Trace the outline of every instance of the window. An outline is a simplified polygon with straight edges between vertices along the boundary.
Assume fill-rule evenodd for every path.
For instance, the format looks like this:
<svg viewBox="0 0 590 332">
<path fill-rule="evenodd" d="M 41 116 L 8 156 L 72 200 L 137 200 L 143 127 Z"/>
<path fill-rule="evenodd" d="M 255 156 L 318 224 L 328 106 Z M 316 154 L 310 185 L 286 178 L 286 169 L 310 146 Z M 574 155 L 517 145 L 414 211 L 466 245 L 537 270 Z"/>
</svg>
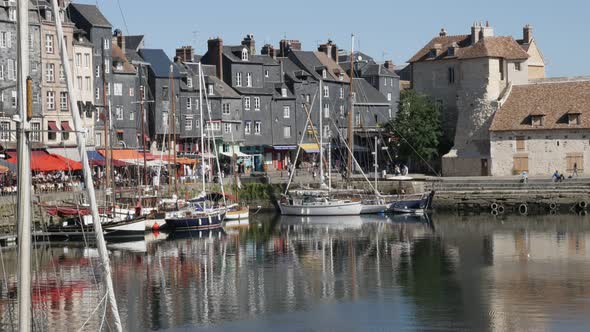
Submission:
<svg viewBox="0 0 590 332">
<path fill-rule="evenodd" d="M 232 129 L 231 131 L 231 123 L 224 123 L 224 132 L 227 133 L 231 133 Z"/>
<path fill-rule="evenodd" d="M 60 81 L 61 82 L 65 82 L 65 74 L 64 70 L 63 65 L 60 65 L 59 77 Z"/>
<path fill-rule="evenodd" d="M 1 122 L 0 123 L 0 140 L 5 141 L 10 140 L 10 122 L 8 121 L 3 121 Z"/>
<path fill-rule="evenodd" d="M 524 172 L 524 171 L 528 172 L 529 170 L 528 156 L 514 156 L 513 159 L 514 166 L 513 167 L 515 172 L 520 173 Z"/>
<path fill-rule="evenodd" d="M 230 113 L 230 104 L 228 103 L 224 103 L 222 106 L 222 113 L 225 115 L 229 115 Z"/>
<path fill-rule="evenodd" d="M 195 128 L 199 128 L 200 127 L 200 123 L 198 119 L 196 120 L 195 121 Z"/>
<path fill-rule="evenodd" d="M 110 66 L 109 59 L 105 59 L 104 62 L 104 69 L 105 73 L 109 73 L 110 71 Z"/>
<path fill-rule="evenodd" d="M 103 45 L 105 50 L 108 50 L 110 47 L 110 40 L 108 38 L 104 38 L 106 39 L 103 39 Z"/>
<path fill-rule="evenodd" d="M 46 39 L 45 43 L 46 53 L 51 54 L 55 53 L 54 52 L 54 36 L 51 34 L 46 34 Z"/>
<path fill-rule="evenodd" d="M 571 125 L 579 125 L 580 123 L 580 114 L 575 114 L 572 113 L 568 114 L 568 124 Z"/>
<path fill-rule="evenodd" d="M 108 83 L 106 87 L 107 88 L 106 90 L 106 94 L 109 95 L 111 94 L 111 83 Z"/>
<path fill-rule="evenodd" d="M 329 125 L 324 125 L 323 130 L 323 135 L 325 136 L 329 136 Z"/>
<path fill-rule="evenodd" d="M 310 101 L 310 94 L 307 94 L 305 97 L 306 102 L 309 103 Z"/>
<path fill-rule="evenodd" d="M 5 67 L 2 63 L 2 65 L 0 65 L 0 80 L 4 80 L 4 73 Z"/>
<path fill-rule="evenodd" d="M 243 50 L 242 48 L 242 58 L 241 56 L 242 61 L 248 61 L 248 51 L 245 47 Z"/>
<path fill-rule="evenodd" d="M 324 118 L 328 118 L 331 116 L 329 115 L 330 111 L 329 104 L 325 103 L 324 106 Z"/>
<path fill-rule="evenodd" d="M 247 87 L 251 87 L 252 85 L 252 73 L 247 73 L 247 79 L 246 83 Z"/>
<path fill-rule="evenodd" d="M 60 110 L 63 111 L 68 111 L 68 97 L 67 92 L 62 92 L 64 91 L 60 92 Z"/>
<path fill-rule="evenodd" d="M 100 99 L 100 88 L 97 87 L 95 90 L 95 100 L 98 102 Z"/>
<path fill-rule="evenodd" d="M 342 99 L 344 98 L 344 88 L 342 87 L 340 87 L 340 91 L 339 98 Z"/>
<path fill-rule="evenodd" d="M 352 92 L 352 98 L 353 102 L 356 102 L 356 92 Z"/>
<path fill-rule="evenodd" d="M 244 109 L 246 110 L 250 110 L 250 105 L 251 107 L 250 101 L 250 97 L 244 97 Z"/>
<path fill-rule="evenodd" d="M 355 113 L 355 126 L 360 126 L 361 124 L 361 116 L 358 112 L 356 115 Z"/>
<path fill-rule="evenodd" d="M 193 127 L 192 125 L 193 117 L 192 115 L 186 115 L 185 118 L 185 126 L 184 126 L 186 131 L 191 131 Z"/>
<path fill-rule="evenodd" d="M 344 105 L 341 104 L 339 107 L 340 113 L 343 117 L 344 114 Z"/>
<path fill-rule="evenodd" d="M 55 92 L 53 91 L 47 91 L 46 105 L 48 110 L 55 110 Z"/>
<path fill-rule="evenodd" d="M 3 31 L 4 32 L 0 32 L 0 48 L 10 48 L 11 46 L 11 32 L 7 32 Z"/>
<path fill-rule="evenodd" d="M 62 127 L 61 136 L 62 141 L 66 141 L 69 140 L 70 136 L 70 129 L 66 130 L 66 128 L 69 128 L 69 122 L 65 121 L 62 121 L 61 124 Z"/>
<path fill-rule="evenodd" d="M 89 68 L 90 66 L 90 54 L 86 54 L 88 53 L 84 54 L 84 60 L 83 64 L 85 68 Z"/>
<path fill-rule="evenodd" d="M 250 135 L 251 133 L 251 121 L 245 121 L 244 126 L 244 131 L 245 135 Z"/>
<path fill-rule="evenodd" d="M 290 138 L 291 136 L 291 126 L 284 126 L 283 129 L 283 136 L 286 138 Z"/>
<path fill-rule="evenodd" d="M 448 82 L 449 84 L 453 84 L 455 81 L 455 71 L 454 67 L 449 67 L 448 70 Z"/>
<path fill-rule="evenodd" d="M 100 76 L 100 66 L 97 65 L 95 71 L 95 77 L 99 78 Z"/>
<path fill-rule="evenodd" d="M 388 114 L 389 118 L 392 118 L 392 110 L 390 107 L 388 110 Z"/>
<path fill-rule="evenodd" d="M 516 143 L 516 150 L 517 152 L 521 152 L 525 151 L 525 142 L 526 138 L 523 136 L 517 136 L 515 137 Z"/>
<path fill-rule="evenodd" d="M 260 97 L 254 97 L 254 107 L 256 111 L 260 110 Z"/>
<path fill-rule="evenodd" d="M 285 88 L 281 88 L 281 93 L 282 97 L 286 97 L 288 96 L 287 93 L 287 89 Z"/>
<path fill-rule="evenodd" d="M 193 86 L 192 78 L 191 77 L 187 77 L 187 86 L 190 88 L 194 87 Z"/>
<path fill-rule="evenodd" d="M 324 86 L 323 88 L 324 92 L 324 97 L 329 97 L 329 88 L 328 86 Z"/>
<path fill-rule="evenodd" d="M 123 107 L 121 105 L 117 105 L 115 109 L 115 115 L 117 120 L 123 120 L 124 118 L 123 111 Z"/>
<path fill-rule="evenodd" d="M 57 126 L 55 121 L 48 121 L 48 140 L 54 141 L 55 139 L 56 141 L 56 134 Z"/>
<path fill-rule="evenodd" d="M 499 67 L 500 79 L 503 80 L 504 80 L 504 59 L 499 59 Z"/>
<path fill-rule="evenodd" d="M 212 84 L 208 84 L 208 94 L 210 95 L 214 95 L 214 85 Z"/>
<path fill-rule="evenodd" d="M 132 111 L 128 114 L 130 114 L 129 116 L 129 120 L 132 121 L 136 120 L 135 119 L 135 112 Z"/>
<path fill-rule="evenodd" d="M 283 117 L 286 118 L 290 118 L 290 106 L 283 106 Z"/>
<path fill-rule="evenodd" d="M 49 82 L 54 82 L 54 73 L 55 65 L 51 63 L 47 63 L 49 64 L 46 64 L 46 81 Z"/>
<path fill-rule="evenodd" d="M 514 64 L 514 67 L 516 71 L 521 71 L 521 63 L 518 63 L 518 62 Z"/>
<path fill-rule="evenodd" d="M 115 83 L 113 84 L 114 90 L 114 95 L 117 96 L 122 96 L 123 86 L 122 88 L 122 83 Z"/>
<path fill-rule="evenodd" d="M 322 75 L 323 79 L 326 79 L 327 77 L 327 72 L 324 68 L 322 71 Z"/>
<path fill-rule="evenodd" d="M 241 87 L 242 85 L 242 74 L 243 73 L 240 72 L 236 73 L 236 85 L 237 87 Z"/>
<path fill-rule="evenodd" d="M 192 108 L 192 100 L 189 96 L 186 101 L 186 108 L 187 110 L 191 110 Z"/>
<path fill-rule="evenodd" d="M 387 100 L 390 101 L 392 100 L 392 95 L 393 94 L 389 93 L 387 95 Z"/>
<path fill-rule="evenodd" d="M 261 121 L 255 121 L 254 126 L 254 132 L 256 135 L 260 135 L 261 133 Z"/>
<path fill-rule="evenodd" d="M 132 87 L 130 88 L 129 89 L 129 95 L 130 97 L 134 97 L 134 88 Z"/>
<path fill-rule="evenodd" d="M 217 121 L 209 121 L 206 123 L 205 130 L 207 131 L 211 130 L 212 131 L 220 131 L 221 129 L 221 122 Z"/>
<path fill-rule="evenodd" d="M 16 8 L 10 7 L 8 11 L 9 16 L 9 20 L 15 22 L 16 20 Z"/>
<path fill-rule="evenodd" d="M 119 142 L 124 141 L 124 132 L 123 130 L 119 130 L 119 132 L 118 130 L 116 134 L 117 138 L 118 143 Z"/>
<path fill-rule="evenodd" d="M 344 80 L 344 75 L 345 74 L 341 73 L 339 75 L 339 80 L 342 81 Z"/>
<path fill-rule="evenodd" d="M 8 80 L 16 80 L 17 76 L 16 70 L 17 71 L 15 60 L 11 59 L 8 59 L 7 64 L 7 76 Z"/>
<path fill-rule="evenodd" d="M 531 118 L 531 125 L 534 126 L 543 126 L 543 115 L 532 115 Z"/>
<path fill-rule="evenodd" d="M 80 53 L 76 53 L 75 56 L 75 64 L 77 67 L 81 67 L 82 63 L 82 54 Z"/>
<path fill-rule="evenodd" d="M 90 76 L 86 76 L 85 79 L 85 90 L 87 91 L 91 91 L 91 81 Z"/>
<path fill-rule="evenodd" d="M 265 70 L 265 77 L 268 78 L 269 76 L 269 71 L 267 70 Z"/>
<path fill-rule="evenodd" d="M 17 91 L 15 90 L 11 92 L 11 106 L 14 108 L 18 107 L 17 106 Z"/>
<path fill-rule="evenodd" d="M 36 142 L 40 142 L 41 140 L 41 124 L 37 122 L 31 122 L 31 127 L 30 140 Z"/>
<path fill-rule="evenodd" d="M 84 89 L 83 88 L 82 84 L 83 84 L 82 78 L 81 76 L 77 76 L 76 80 L 77 84 L 77 88 L 80 90 Z"/>
</svg>

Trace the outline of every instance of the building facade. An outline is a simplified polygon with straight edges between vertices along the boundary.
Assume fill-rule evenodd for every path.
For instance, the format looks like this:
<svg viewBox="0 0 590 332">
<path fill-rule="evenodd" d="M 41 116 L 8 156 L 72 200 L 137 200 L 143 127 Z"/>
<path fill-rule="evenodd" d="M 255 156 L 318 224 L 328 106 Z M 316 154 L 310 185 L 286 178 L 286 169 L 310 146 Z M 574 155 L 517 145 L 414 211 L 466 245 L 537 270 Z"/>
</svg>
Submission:
<svg viewBox="0 0 590 332">
<path fill-rule="evenodd" d="M 76 93 L 76 98 L 83 125 L 87 131 L 86 143 L 90 146 L 94 146 L 94 141 L 95 137 L 94 132 L 95 112 L 94 102 L 93 55 L 93 44 L 85 37 L 86 33 L 83 30 L 75 29 L 73 35 L 73 72 L 74 86 Z"/>
</svg>

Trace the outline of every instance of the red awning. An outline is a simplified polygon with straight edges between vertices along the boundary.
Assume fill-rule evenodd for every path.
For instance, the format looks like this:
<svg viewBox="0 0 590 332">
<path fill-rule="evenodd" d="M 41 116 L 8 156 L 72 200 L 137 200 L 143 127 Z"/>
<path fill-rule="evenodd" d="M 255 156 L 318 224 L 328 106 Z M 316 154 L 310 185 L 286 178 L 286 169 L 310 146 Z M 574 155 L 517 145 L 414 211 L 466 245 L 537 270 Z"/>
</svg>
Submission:
<svg viewBox="0 0 590 332">
<path fill-rule="evenodd" d="M 31 151 L 31 170 L 36 172 L 63 171 L 73 171 L 82 170 L 81 163 L 58 155 L 50 154 L 45 151 Z M 16 152 L 11 151 L 6 154 L 11 157 L 7 161 L 14 164 L 17 164 L 17 159 Z"/>
<path fill-rule="evenodd" d="M 62 121 L 61 124 L 62 130 L 65 132 L 73 132 L 72 128 L 69 126 L 69 122 L 67 121 Z"/>
<path fill-rule="evenodd" d="M 48 121 L 48 126 L 51 132 L 52 131 L 60 131 L 60 130 L 57 126 L 55 121 Z"/>
</svg>

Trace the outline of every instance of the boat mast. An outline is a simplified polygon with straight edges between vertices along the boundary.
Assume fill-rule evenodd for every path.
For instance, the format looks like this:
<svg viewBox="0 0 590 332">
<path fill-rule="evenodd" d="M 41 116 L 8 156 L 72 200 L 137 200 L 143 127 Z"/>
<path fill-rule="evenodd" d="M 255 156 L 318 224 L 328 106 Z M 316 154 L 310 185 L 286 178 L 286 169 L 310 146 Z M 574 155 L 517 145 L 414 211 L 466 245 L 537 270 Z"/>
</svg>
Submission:
<svg viewBox="0 0 590 332">
<path fill-rule="evenodd" d="M 17 31 L 17 48 L 18 112 L 19 121 L 17 134 L 18 148 L 18 202 L 17 213 L 19 270 L 18 274 L 19 286 L 18 300 L 19 304 L 19 331 L 31 331 L 32 326 L 31 285 L 31 184 L 30 157 L 30 142 L 28 138 L 29 122 L 32 111 L 30 102 L 32 97 L 28 94 L 27 88 L 30 83 L 29 72 L 29 19 L 28 15 L 29 1 L 17 1 L 18 18 Z"/>
<path fill-rule="evenodd" d="M 141 134 L 141 144 L 143 151 L 144 178 L 144 186 L 148 186 L 148 177 L 147 179 L 148 172 L 146 156 L 147 151 L 145 141 L 145 109 L 144 102 L 145 104 L 145 88 L 143 84 L 143 75 L 142 77 L 143 68 L 140 63 L 138 67 L 139 71 L 139 79 L 140 85 L 139 89 L 140 97 Z"/>
<path fill-rule="evenodd" d="M 205 124 L 203 122 L 203 92 L 202 65 L 200 61 L 198 64 L 199 86 L 199 109 L 201 138 L 201 143 L 200 147 L 201 153 L 201 162 L 202 192 L 205 192 L 205 171 L 204 167 L 205 165 L 204 144 L 204 140 L 205 136 L 204 129 Z"/>
<path fill-rule="evenodd" d="M 319 176 L 320 182 L 320 186 L 324 186 L 324 178 L 323 157 L 324 159 L 323 152 L 323 118 L 324 114 L 323 105 L 323 81 L 324 80 L 320 79 L 319 84 L 320 95 L 319 100 L 319 129 L 320 133 L 319 138 L 319 148 L 320 162 L 319 160 L 320 168 L 320 172 Z"/>
<path fill-rule="evenodd" d="M 170 163 L 171 159 L 171 145 L 173 144 L 172 139 L 172 132 L 171 129 L 168 133 L 168 140 L 167 159 L 168 181 L 168 194 L 170 197 L 172 182 L 172 172 Z M 173 103 L 173 92 L 171 88 L 173 79 L 172 76 L 173 75 L 172 70 L 172 66 L 171 64 L 169 74 L 169 84 L 168 97 L 169 103 Z M 176 126 L 173 122 L 172 116 L 172 112 L 169 112 L 168 117 L 168 129 L 171 125 Z"/>
<path fill-rule="evenodd" d="M 177 173 L 176 166 L 177 168 L 176 159 L 177 152 L 176 149 L 176 99 L 174 79 L 174 64 L 170 65 L 171 89 L 171 100 L 172 105 L 173 135 L 173 140 L 172 144 L 173 148 L 173 165 L 172 167 L 174 171 L 174 176 L 173 178 L 175 195 L 178 197 L 178 188 Z"/>
<path fill-rule="evenodd" d="M 85 136 L 86 132 L 82 124 L 76 100 L 77 98 L 73 85 L 70 63 L 68 59 L 67 47 L 64 43 L 64 35 L 61 20 L 61 15 L 57 0 L 52 0 L 55 23 L 60 51 L 66 82 L 73 122 L 75 129 L 78 148 L 82 163 L 85 185 L 88 190 L 88 196 L 89 198 L 97 244 L 102 266 L 104 270 L 104 280 L 106 285 L 107 299 L 114 325 L 115 331 L 122 331 L 122 327 L 120 319 L 111 276 L 110 263 L 105 240 L 104 241 L 102 226 L 100 221 L 92 177 L 92 173 L 89 164 L 86 149 L 86 140 Z M 28 38 L 24 38 L 26 47 Z M 27 1 L 18 1 L 21 3 Z"/>
<path fill-rule="evenodd" d="M 328 190 L 331 191 L 332 187 L 331 165 L 331 138 L 330 141 L 328 143 Z"/>
<path fill-rule="evenodd" d="M 354 121 L 353 123 L 354 115 L 354 102 L 353 93 L 354 67 L 354 33 L 351 36 L 351 42 L 350 65 L 350 83 L 349 102 L 348 125 L 348 144 L 351 150 L 348 156 L 347 171 L 349 180 L 352 175 L 353 160 L 354 138 Z"/>
<path fill-rule="evenodd" d="M 378 142 L 378 138 L 376 135 L 374 139 L 375 141 L 374 162 L 375 180 L 375 184 L 374 188 L 377 193 L 378 191 L 377 187 L 378 181 Z"/>
</svg>

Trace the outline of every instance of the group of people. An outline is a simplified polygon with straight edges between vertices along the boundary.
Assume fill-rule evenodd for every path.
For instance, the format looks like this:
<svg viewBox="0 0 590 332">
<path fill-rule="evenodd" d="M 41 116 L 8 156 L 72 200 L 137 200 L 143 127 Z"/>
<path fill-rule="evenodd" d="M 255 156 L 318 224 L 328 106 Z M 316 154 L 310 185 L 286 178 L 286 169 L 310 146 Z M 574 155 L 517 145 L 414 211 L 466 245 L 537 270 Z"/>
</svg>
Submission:
<svg viewBox="0 0 590 332">
<path fill-rule="evenodd" d="M 70 191 L 81 188 L 81 178 L 77 175 L 67 174 L 63 171 L 57 171 L 53 172 L 42 172 L 35 174 L 32 178 L 32 185 L 35 193 L 44 193 L 53 192 Z"/>
<path fill-rule="evenodd" d="M 552 178 L 552 180 L 555 182 L 563 182 L 566 178 L 566 176 L 562 173 L 561 173 L 557 170 L 553 173 Z M 578 168 L 577 163 L 574 163 L 573 167 L 572 174 L 569 178 L 578 177 Z"/>
</svg>

